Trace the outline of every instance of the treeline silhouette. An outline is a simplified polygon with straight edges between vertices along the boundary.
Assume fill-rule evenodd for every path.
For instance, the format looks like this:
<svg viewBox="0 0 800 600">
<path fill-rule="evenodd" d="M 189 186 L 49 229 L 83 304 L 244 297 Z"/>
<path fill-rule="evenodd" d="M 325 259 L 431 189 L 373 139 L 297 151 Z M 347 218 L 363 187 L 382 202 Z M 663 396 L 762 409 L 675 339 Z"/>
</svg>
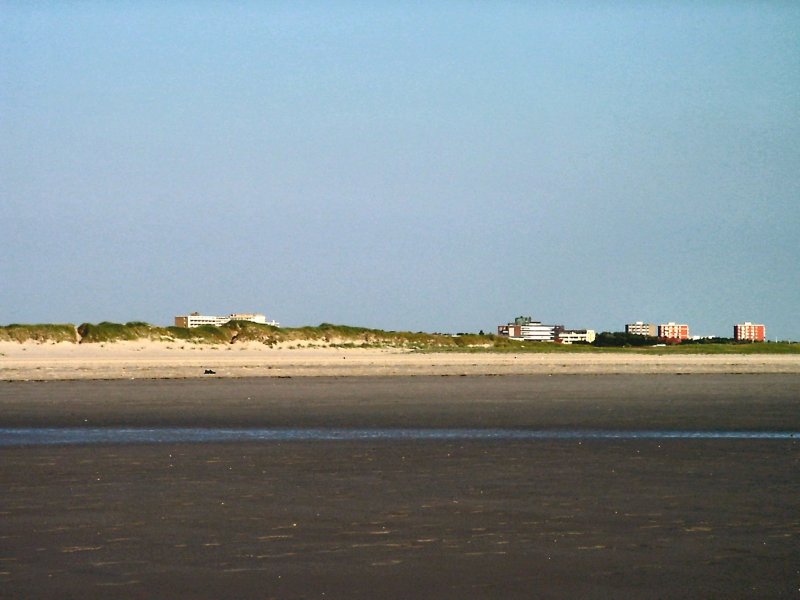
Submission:
<svg viewBox="0 0 800 600">
<path fill-rule="evenodd" d="M 733 338 L 708 338 L 677 340 L 677 339 L 643 335 L 624 332 L 602 332 L 597 334 L 595 340 L 592 345 L 599 347 L 636 347 L 651 346 L 659 344 L 666 344 L 671 345 L 675 344 L 690 345 L 719 344 L 751 344 L 755 342 L 747 340 L 736 340 Z"/>
</svg>

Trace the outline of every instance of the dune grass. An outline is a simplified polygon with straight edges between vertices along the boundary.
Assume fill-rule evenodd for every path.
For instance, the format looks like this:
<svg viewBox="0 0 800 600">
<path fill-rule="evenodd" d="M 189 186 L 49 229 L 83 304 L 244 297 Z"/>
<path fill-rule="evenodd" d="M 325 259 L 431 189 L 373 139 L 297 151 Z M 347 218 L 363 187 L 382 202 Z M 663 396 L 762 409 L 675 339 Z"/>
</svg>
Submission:
<svg viewBox="0 0 800 600">
<path fill-rule="evenodd" d="M 150 337 L 151 325 L 140 322 L 133 322 L 122 324 L 105 321 L 97 324 L 85 323 L 81 324 L 77 329 L 83 343 L 92 343 L 122 341 L 132 341 Z"/>
<path fill-rule="evenodd" d="M 41 342 L 78 342 L 78 337 L 75 326 L 71 324 L 11 324 L 4 326 L 0 326 L 0 341 L 7 341 L 22 342 L 30 341 Z"/>
<path fill-rule="evenodd" d="M 170 341 L 179 340 L 197 343 L 208 343 L 212 344 L 229 343 L 231 339 L 231 333 L 228 329 L 206 325 L 191 329 L 176 327 L 166 327 L 154 326 L 144 322 L 130 322 L 123 324 L 105 321 L 97 324 L 84 323 L 77 327 L 81 343 L 111 343 L 119 341 L 153 340 L 158 341 Z"/>
</svg>

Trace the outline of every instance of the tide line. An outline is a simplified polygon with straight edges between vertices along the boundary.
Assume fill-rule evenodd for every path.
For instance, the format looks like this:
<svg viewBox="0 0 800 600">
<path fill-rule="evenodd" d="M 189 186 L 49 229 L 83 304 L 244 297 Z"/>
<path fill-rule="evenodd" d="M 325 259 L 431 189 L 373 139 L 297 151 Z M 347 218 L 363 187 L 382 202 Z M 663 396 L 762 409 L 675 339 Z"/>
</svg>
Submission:
<svg viewBox="0 0 800 600">
<path fill-rule="evenodd" d="M 666 440 L 670 439 L 729 440 L 800 440 L 800 431 L 772 431 L 750 430 L 746 431 L 714 430 L 603 430 L 581 429 L 481 429 L 477 428 L 435 429 L 418 428 L 408 429 L 379 428 L 365 429 L 331 428 L 127 428 L 104 427 L 100 428 L 0 428 L 0 446 L 72 445 L 77 444 L 137 444 L 188 443 L 326 441 L 403 441 L 407 440 L 470 441 L 604 440 Z"/>
</svg>

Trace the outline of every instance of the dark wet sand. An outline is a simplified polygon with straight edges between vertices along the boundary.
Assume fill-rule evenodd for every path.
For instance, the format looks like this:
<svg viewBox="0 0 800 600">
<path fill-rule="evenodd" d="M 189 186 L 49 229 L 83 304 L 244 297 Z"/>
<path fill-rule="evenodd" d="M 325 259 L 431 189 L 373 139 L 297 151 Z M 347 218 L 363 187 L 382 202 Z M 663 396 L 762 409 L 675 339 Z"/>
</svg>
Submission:
<svg viewBox="0 0 800 600">
<path fill-rule="evenodd" d="M 104 426 L 288 427 L 473 427 L 663 429 L 761 429 L 800 430 L 800 375 L 782 374 L 742 375 L 649 375 L 590 375 L 478 376 L 352 377 L 84 381 L 0 382 L 0 426 L 48 426 L 63 427 Z"/>
<path fill-rule="evenodd" d="M 0 448 L 0 597 L 396 598 L 566 598 L 798 597 L 800 586 L 800 446 L 797 441 L 703 440 L 541 441 L 316 442 Z M 315 380 L 238 380 L 11 383 L 0 385 L 0 426 L 169 425 L 230 426 L 475 427 L 800 430 L 800 377 L 787 375 L 628 376 L 368 378 Z"/>
</svg>

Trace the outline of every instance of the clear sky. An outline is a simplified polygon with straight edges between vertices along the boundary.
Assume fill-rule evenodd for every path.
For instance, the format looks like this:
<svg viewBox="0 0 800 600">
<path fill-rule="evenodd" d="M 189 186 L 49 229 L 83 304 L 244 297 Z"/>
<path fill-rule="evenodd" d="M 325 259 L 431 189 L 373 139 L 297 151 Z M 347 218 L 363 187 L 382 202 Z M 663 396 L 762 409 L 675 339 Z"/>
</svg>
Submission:
<svg viewBox="0 0 800 600">
<path fill-rule="evenodd" d="M 175 314 L 258 311 L 288 326 L 329 322 L 412 331 L 488 331 L 520 314 L 578 329 L 619 330 L 629 321 L 688 322 L 693 334 L 731 335 L 734 322 L 764 322 L 770 338 L 800 339 L 800 2 L 690 2 L 138 2 L 3 2 L 0 14 L 0 323 L 143 320 L 168 325 Z"/>
</svg>

